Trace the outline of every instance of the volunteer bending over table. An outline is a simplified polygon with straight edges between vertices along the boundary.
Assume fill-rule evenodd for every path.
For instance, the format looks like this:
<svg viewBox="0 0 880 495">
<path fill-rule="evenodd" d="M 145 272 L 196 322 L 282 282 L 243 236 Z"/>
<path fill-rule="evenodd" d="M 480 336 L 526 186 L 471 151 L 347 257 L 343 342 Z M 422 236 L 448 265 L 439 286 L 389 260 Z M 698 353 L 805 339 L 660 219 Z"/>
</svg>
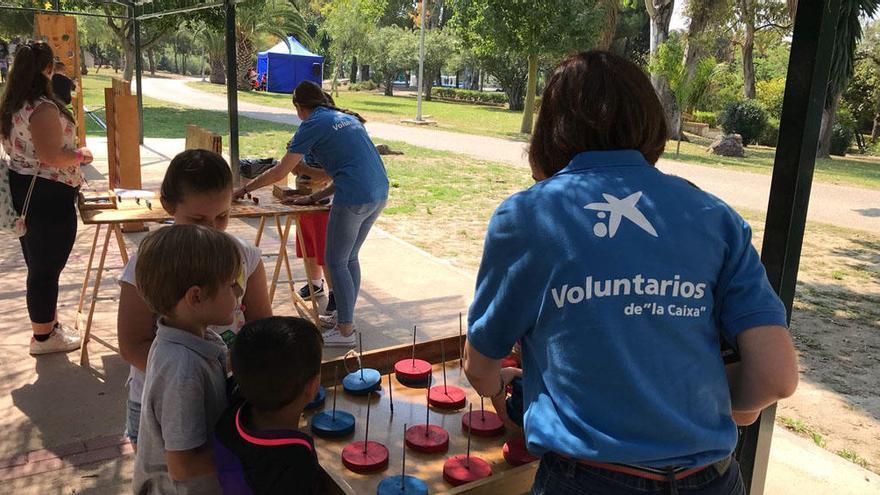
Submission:
<svg viewBox="0 0 880 495">
<path fill-rule="evenodd" d="M 259 188 L 270 185 L 291 173 L 298 174 L 302 173 L 319 180 L 332 179 L 332 185 L 318 192 L 289 202 L 295 204 L 312 204 L 334 194 L 327 229 L 325 263 L 329 269 L 332 280 L 337 312 L 336 316 L 321 316 L 322 325 L 330 330 L 324 337 L 324 346 L 351 347 L 356 341 L 354 322 L 354 311 L 361 280 L 358 253 L 369 231 L 385 205 L 389 187 L 385 166 L 362 124 L 366 121 L 355 113 L 335 107 L 327 94 L 315 83 L 304 81 L 293 92 L 293 102 L 302 123 L 288 146 L 288 151 L 280 163 L 235 192 L 235 197 L 240 197 Z M 309 153 L 323 166 L 323 170 L 307 166 L 301 159 Z"/>
<path fill-rule="evenodd" d="M 665 147 L 668 132 L 663 110 L 647 76 L 633 63 L 609 53 L 594 51 L 571 56 L 556 69 L 546 86 L 528 157 L 536 185 L 503 201 L 490 221 L 469 320 L 464 368 L 473 386 L 504 416 L 505 385 L 517 372 L 499 365 L 518 339 L 522 346 L 526 441 L 529 451 L 541 458 L 532 494 L 620 494 L 641 493 L 744 494 L 738 463 L 731 456 L 737 441 L 737 424 L 752 424 L 763 408 L 794 393 L 798 379 L 797 360 L 787 328 L 785 308 L 771 288 L 751 240 L 751 228 L 730 206 L 682 179 L 662 173 L 654 167 Z M 738 349 L 742 361 L 726 369 L 719 352 L 722 337 Z"/>
</svg>

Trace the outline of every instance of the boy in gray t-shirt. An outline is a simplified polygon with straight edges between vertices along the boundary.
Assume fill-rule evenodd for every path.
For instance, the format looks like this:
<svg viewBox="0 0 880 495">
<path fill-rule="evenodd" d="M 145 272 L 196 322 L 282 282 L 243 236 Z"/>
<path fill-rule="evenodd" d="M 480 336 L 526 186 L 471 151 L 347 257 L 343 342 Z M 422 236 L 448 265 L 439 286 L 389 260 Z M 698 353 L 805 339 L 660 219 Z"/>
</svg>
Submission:
<svg viewBox="0 0 880 495">
<path fill-rule="evenodd" d="M 136 276 L 137 286 L 150 308 L 160 316 L 156 337 L 149 351 L 139 428 L 139 438 L 133 478 L 134 494 L 185 493 L 220 493 L 220 488 L 215 471 L 210 441 L 214 425 L 227 405 L 226 384 L 227 369 L 226 348 L 221 338 L 206 327 L 210 325 L 229 325 L 241 291 L 237 281 L 241 264 L 240 251 L 234 238 L 213 229 L 194 225 L 177 225 L 157 230 L 146 237 L 140 246 Z"/>
</svg>

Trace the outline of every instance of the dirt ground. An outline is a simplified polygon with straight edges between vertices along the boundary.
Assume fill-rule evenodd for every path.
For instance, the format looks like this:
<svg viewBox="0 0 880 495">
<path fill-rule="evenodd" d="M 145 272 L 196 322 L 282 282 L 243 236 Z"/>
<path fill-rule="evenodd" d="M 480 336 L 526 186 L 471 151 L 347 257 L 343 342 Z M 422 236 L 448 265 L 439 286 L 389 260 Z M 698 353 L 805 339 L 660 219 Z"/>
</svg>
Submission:
<svg viewBox="0 0 880 495">
<path fill-rule="evenodd" d="M 801 382 L 795 395 L 779 404 L 776 423 L 812 440 L 818 445 L 880 474 L 880 318 L 880 237 L 821 224 L 808 224 L 804 243 L 791 330 L 800 356 Z M 393 188 L 389 206 L 391 214 L 380 216 L 379 224 L 382 228 L 459 267 L 475 273 L 479 265 L 486 226 L 492 211 L 499 201 L 530 183 L 529 178 L 500 174 L 474 174 L 472 170 L 466 176 L 454 178 L 464 191 L 456 200 L 409 204 L 405 200 L 395 201 Z M 741 212 L 753 225 L 755 246 L 759 249 L 763 233 L 763 215 L 756 212 Z M 478 193 L 468 194 L 472 186 L 481 186 Z M 389 171 L 395 167 L 391 159 Z"/>
</svg>

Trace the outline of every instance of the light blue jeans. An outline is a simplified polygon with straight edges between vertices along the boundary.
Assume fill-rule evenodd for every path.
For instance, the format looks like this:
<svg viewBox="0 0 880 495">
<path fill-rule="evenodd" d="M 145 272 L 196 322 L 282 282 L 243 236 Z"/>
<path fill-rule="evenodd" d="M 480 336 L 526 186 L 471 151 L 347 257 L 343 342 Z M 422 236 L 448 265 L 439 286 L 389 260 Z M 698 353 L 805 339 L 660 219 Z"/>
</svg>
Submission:
<svg viewBox="0 0 880 495">
<path fill-rule="evenodd" d="M 355 304 L 359 293 L 361 278 L 360 267 L 358 257 L 359 251 L 371 228 L 385 206 L 386 200 L 379 202 L 355 205 L 344 205 L 334 204 L 331 208 L 327 228 L 325 255 L 325 262 L 332 278 L 333 292 L 337 308 L 337 320 L 339 324 L 353 324 Z"/>
</svg>

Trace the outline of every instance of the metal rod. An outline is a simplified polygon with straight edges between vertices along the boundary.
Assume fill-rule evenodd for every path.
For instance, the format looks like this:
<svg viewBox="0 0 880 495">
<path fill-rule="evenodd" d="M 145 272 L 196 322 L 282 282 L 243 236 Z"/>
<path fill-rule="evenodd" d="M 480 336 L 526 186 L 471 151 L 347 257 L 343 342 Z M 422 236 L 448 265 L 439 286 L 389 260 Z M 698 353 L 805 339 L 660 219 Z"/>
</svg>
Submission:
<svg viewBox="0 0 880 495">
<path fill-rule="evenodd" d="M 137 19 L 141 21 L 146 20 L 163 17 L 169 15 L 180 14 L 197 11 L 224 6 L 226 2 L 220 2 L 202 5 L 174 9 L 147 14 L 140 16 Z"/>
<path fill-rule="evenodd" d="M 416 335 L 417 329 L 416 325 L 414 325 L 413 330 L 413 336 L 412 357 L 412 361 L 411 365 L 414 370 L 415 367 L 415 359 L 416 339 Z"/>
<path fill-rule="evenodd" d="M 429 424 L 430 412 L 430 398 L 429 400 L 430 393 L 430 389 L 429 387 L 426 391 L 426 412 L 425 433 L 425 437 L 428 437 Z"/>
<path fill-rule="evenodd" d="M 365 455 L 368 449 L 367 449 L 369 429 L 370 419 L 370 412 L 373 393 L 372 391 L 368 395 L 367 412 L 366 419 L 365 432 L 364 449 L 363 451 Z"/>
<path fill-rule="evenodd" d="M 363 348 L 362 345 L 362 333 L 358 333 L 359 351 L 358 359 L 358 363 L 360 368 L 360 377 L 361 381 L 364 381 L 364 375 L 362 359 Z"/>
<path fill-rule="evenodd" d="M 401 476 L 400 474 L 401 480 L 401 491 L 405 491 L 405 478 L 406 456 L 406 445 L 404 440 L 404 446 L 402 454 L 402 461 Z M 407 428 L 407 424 L 404 424 L 403 431 L 404 429 L 404 439 L 405 439 Z"/>
<path fill-rule="evenodd" d="M 417 98 L 417 110 L 416 121 L 422 121 L 422 96 L 424 84 L 423 82 L 424 76 L 425 43 L 425 24 L 426 0 L 421 0 L 420 27 L 419 58 L 419 72 Z"/>
<path fill-rule="evenodd" d="M 241 180 L 239 158 L 239 126 L 237 84 L 237 74 L 238 70 L 236 52 L 236 15 L 235 2 L 231 0 L 225 0 L 226 23 L 225 30 L 227 82 L 227 105 L 229 128 L 229 157 L 234 186 L 238 186 Z"/>
<path fill-rule="evenodd" d="M 462 321 L 462 314 L 460 311 L 459 316 L 459 361 L 460 367 L 463 367 L 463 350 L 462 329 L 463 328 Z"/>
<path fill-rule="evenodd" d="M 140 22 L 136 16 L 136 6 L 131 6 L 132 25 L 134 33 L 135 69 L 135 79 L 139 124 L 139 144 L 144 145 L 144 126 L 143 103 L 142 76 L 143 69 L 141 43 L 141 29 Z"/>
<path fill-rule="evenodd" d="M 469 427 L 468 430 L 467 445 L 466 466 L 469 470 L 470 467 L 470 461 L 469 463 L 470 457 L 471 445 L 472 427 Z M 472 417 L 473 407 L 473 403 L 469 403 L 469 417 Z"/>
<path fill-rule="evenodd" d="M 446 368 L 445 351 L 444 347 L 443 340 L 440 341 L 442 366 L 443 380 L 444 394 L 448 395 L 447 385 Z"/>
<path fill-rule="evenodd" d="M 484 423 L 485 421 L 485 412 L 484 403 L 484 399 L 481 395 L 480 400 L 481 414 L 481 418 Z"/>
<path fill-rule="evenodd" d="M 393 386 L 392 382 L 390 362 L 390 357 L 388 363 L 389 370 L 388 375 L 389 396 L 390 410 L 392 416 L 394 411 L 393 394 Z"/>
<path fill-rule="evenodd" d="M 335 417 L 337 401 L 337 392 L 338 370 L 338 364 L 334 368 L 333 394 L 333 400 L 332 415 L 331 419 L 335 424 Z"/>
<path fill-rule="evenodd" d="M 37 13 L 60 14 L 88 17 L 92 17 L 109 18 L 119 20 L 129 20 L 130 16 L 111 15 L 107 15 L 103 13 L 97 13 L 74 11 L 64 10 L 46 9 L 23 7 L 4 6 L 0 6 L 0 10 L 20 11 Z"/>
</svg>

